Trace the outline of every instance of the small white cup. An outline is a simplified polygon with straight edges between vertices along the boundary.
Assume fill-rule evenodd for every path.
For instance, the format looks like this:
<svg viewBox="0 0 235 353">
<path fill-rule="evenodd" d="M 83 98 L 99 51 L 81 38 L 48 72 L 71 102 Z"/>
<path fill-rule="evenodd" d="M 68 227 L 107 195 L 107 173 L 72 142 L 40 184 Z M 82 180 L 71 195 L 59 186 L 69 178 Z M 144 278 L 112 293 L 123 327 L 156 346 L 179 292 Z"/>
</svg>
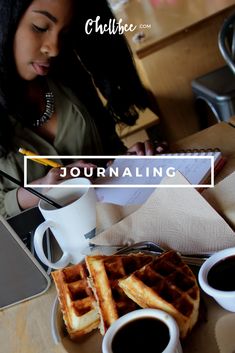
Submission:
<svg viewBox="0 0 235 353">
<path fill-rule="evenodd" d="M 90 182 L 87 178 L 74 178 L 64 181 L 61 185 L 62 187 L 53 187 L 48 191 L 46 196 L 64 207 L 60 208 L 55 208 L 43 200 L 40 201 L 38 206 L 45 220 L 44 222 L 37 227 L 34 236 L 34 244 L 35 250 L 38 256 L 43 263 L 52 268 L 57 269 L 65 267 L 70 263 L 75 264 L 84 259 L 83 251 L 89 244 L 89 240 L 95 235 L 96 223 L 96 196 L 94 188 L 89 188 Z M 55 263 L 50 262 L 45 255 L 43 248 L 43 241 L 44 233 L 49 227 L 63 252 L 62 257 Z M 83 186 L 77 186 L 75 185 L 85 185 Z"/>
<path fill-rule="evenodd" d="M 137 320 L 142 319 L 149 319 L 147 318 L 155 319 L 159 321 L 168 328 L 169 338 L 168 342 L 162 353 L 182 353 L 181 345 L 179 339 L 179 329 L 177 324 L 174 318 L 167 313 L 161 310 L 157 309 L 141 309 L 133 311 L 121 317 L 112 324 L 107 331 L 104 336 L 102 344 L 102 353 L 116 353 L 112 346 L 116 336 L 123 326 L 127 325 Z M 156 347 L 156 352 L 159 352 L 159 348 L 157 351 L 157 346 L 162 337 L 158 336 L 158 331 L 154 336 L 154 341 L 150 342 L 151 344 L 151 352 L 154 352 L 154 347 Z M 126 347 L 124 352 L 129 351 L 131 352 L 136 350 Z M 129 344 L 132 348 L 132 342 L 125 340 L 126 341 L 121 343 Z M 136 338 L 143 336 L 143 332 L 141 333 L 136 333 Z M 145 341 L 147 344 L 146 340 L 142 343 L 146 346 Z M 145 349 L 145 353 L 149 352 Z M 127 336 L 128 334 L 128 328 L 127 330 Z M 148 331 L 147 334 L 148 337 Z"/>
<path fill-rule="evenodd" d="M 199 283 L 204 292 L 215 299 L 220 306 L 229 311 L 235 312 L 235 291 L 225 291 L 216 289 L 211 286 L 208 282 L 208 274 L 211 268 L 220 261 L 225 259 L 231 256 L 235 256 L 235 247 L 229 248 L 214 253 L 209 259 L 207 259 L 201 267 L 198 276 Z M 232 277 L 231 280 L 235 280 Z"/>
</svg>

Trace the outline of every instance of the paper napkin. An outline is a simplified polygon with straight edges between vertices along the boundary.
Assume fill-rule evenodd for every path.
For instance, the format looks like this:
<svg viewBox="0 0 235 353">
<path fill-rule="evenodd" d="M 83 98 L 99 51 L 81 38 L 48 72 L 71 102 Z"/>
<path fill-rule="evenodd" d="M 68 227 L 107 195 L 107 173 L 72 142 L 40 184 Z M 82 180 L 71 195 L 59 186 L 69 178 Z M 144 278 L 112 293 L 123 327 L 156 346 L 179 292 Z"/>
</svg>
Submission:
<svg viewBox="0 0 235 353">
<path fill-rule="evenodd" d="M 206 199 L 213 207 L 217 212 L 221 214 L 231 226 L 235 229 L 235 172 L 224 179 L 213 188 L 212 189 L 208 189 L 204 191 L 203 195 Z"/>
<path fill-rule="evenodd" d="M 225 221 L 201 195 L 196 189 L 189 187 L 169 187 L 172 182 L 172 178 L 164 178 L 161 184 L 169 186 L 156 189 L 145 203 L 141 206 L 137 210 L 93 238 L 91 242 L 98 245 L 120 245 L 142 241 L 153 241 L 165 248 L 170 248 L 189 253 L 213 251 L 228 247 L 235 246 L 235 233 Z M 177 176 L 174 180 L 175 184 L 181 184 L 190 185 L 186 179 L 178 172 Z M 100 219 L 98 224 L 102 225 L 102 219 Z"/>
</svg>

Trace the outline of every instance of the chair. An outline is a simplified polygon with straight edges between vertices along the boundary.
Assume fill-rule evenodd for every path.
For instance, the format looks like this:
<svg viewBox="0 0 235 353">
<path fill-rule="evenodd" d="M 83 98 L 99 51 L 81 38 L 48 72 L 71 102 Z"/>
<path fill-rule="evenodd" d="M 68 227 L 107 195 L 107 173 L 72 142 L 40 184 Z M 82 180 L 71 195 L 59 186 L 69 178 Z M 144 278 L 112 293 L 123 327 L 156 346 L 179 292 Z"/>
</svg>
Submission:
<svg viewBox="0 0 235 353">
<path fill-rule="evenodd" d="M 232 13 L 224 22 L 220 30 L 218 37 L 218 43 L 219 49 L 227 65 L 197 78 L 192 81 L 192 89 L 195 97 L 196 109 L 198 112 L 201 119 L 201 127 L 204 128 L 217 122 L 228 121 L 231 116 L 235 115 L 235 13 Z"/>
</svg>

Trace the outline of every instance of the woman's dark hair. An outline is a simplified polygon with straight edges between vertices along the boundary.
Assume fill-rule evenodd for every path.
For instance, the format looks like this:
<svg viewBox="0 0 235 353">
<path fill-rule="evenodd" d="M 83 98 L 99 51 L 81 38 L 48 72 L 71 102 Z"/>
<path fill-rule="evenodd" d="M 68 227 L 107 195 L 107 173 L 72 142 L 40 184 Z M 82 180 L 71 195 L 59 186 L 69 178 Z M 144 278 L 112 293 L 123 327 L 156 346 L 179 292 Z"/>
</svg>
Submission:
<svg viewBox="0 0 235 353">
<path fill-rule="evenodd" d="M 136 70 L 130 50 L 123 35 L 106 33 L 101 34 L 94 31 L 89 35 L 85 33 L 85 24 L 88 19 L 95 19 L 100 15 L 100 23 L 108 24 L 114 17 L 105 0 L 87 0 L 83 2 L 75 0 L 75 16 L 71 34 L 53 65 L 51 76 L 55 79 L 72 88 L 94 117 L 98 126 L 102 123 L 98 117 L 105 115 L 105 121 L 110 125 L 119 120 L 131 125 L 135 123 L 138 116 L 136 108 L 143 109 L 148 106 L 148 95 L 141 83 Z M 12 129 L 9 119 L 9 114 L 14 113 L 15 102 L 20 88 L 20 80 L 17 75 L 13 55 L 13 40 L 19 22 L 23 14 L 33 0 L 0 0 L 0 115 L 1 119 L 0 138 L 0 155 L 6 155 L 10 147 Z M 107 101 L 107 110 L 105 110 L 97 94 L 96 85 Z M 100 131 L 104 130 L 104 126 L 100 126 Z"/>
<path fill-rule="evenodd" d="M 13 40 L 20 19 L 23 14 L 30 4 L 32 0 L 0 0 L 0 117 L 1 121 L 0 130 L 0 156 L 6 155 L 8 151 L 11 139 L 11 135 L 13 134 L 13 129 L 10 123 L 9 117 L 11 101 L 11 88 L 15 83 L 13 77 L 16 77 L 15 70 L 15 65 L 13 55 Z"/>
</svg>

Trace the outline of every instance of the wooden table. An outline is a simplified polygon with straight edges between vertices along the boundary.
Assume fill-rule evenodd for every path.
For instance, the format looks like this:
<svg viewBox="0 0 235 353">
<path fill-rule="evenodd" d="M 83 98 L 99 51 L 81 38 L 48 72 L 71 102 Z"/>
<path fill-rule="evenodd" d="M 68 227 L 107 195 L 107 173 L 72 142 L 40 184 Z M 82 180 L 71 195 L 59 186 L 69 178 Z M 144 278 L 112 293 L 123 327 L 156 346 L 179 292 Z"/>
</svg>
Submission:
<svg viewBox="0 0 235 353">
<path fill-rule="evenodd" d="M 234 0 L 129 0 L 127 3 L 114 11 L 117 18 L 122 19 L 124 23 L 137 25 L 135 32 L 126 32 L 126 36 L 135 56 L 138 68 L 144 82 L 156 97 L 161 113 L 160 117 L 168 140 L 175 141 L 198 131 L 199 127 L 198 118 L 195 111 L 191 83 L 193 79 L 225 64 L 218 48 L 217 39 L 219 30 L 224 20 L 235 8 Z M 146 37 L 137 44 L 133 42 L 133 36 L 138 32 L 143 32 Z"/>
<path fill-rule="evenodd" d="M 8 353 L 61 353 L 65 351 L 61 345 L 55 345 L 52 339 L 50 325 L 52 305 L 56 296 L 54 285 L 52 285 L 48 292 L 36 298 L 4 310 L 0 312 L 0 342 L 1 352 Z M 175 150 L 184 148 L 200 148 L 219 147 L 224 155 L 229 159 L 219 176 L 220 178 L 224 177 L 235 170 L 235 127 L 226 123 L 220 123 L 198 133 L 181 140 L 171 146 Z"/>
<path fill-rule="evenodd" d="M 56 296 L 54 285 L 52 285 L 48 292 L 34 299 L 32 299 L 24 303 L 16 305 L 10 308 L 0 311 L 0 340 L 1 352 L 8 353 L 60 353 L 64 352 L 63 346 L 55 345 L 52 339 L 50 325 L 51 313 L 53 301 Z"/>
</svg>

